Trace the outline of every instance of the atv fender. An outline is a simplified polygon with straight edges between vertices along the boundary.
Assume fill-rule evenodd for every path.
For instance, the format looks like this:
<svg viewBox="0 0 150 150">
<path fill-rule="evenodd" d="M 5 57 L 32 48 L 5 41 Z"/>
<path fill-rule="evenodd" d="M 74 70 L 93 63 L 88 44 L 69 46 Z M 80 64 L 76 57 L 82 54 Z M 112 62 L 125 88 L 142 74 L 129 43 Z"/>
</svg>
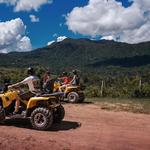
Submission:
<svg viewBox="0 0 150 150">
<path fill-rule="evenodd" d="M 54 97 L 34 97 L 30 98 L 30 99 L 27 105 L 27 109 L 30 109 L 36 106 L 37 106 L 37 102 L 42 101 L 47 101 L 51 98 L 56 98 Z"/>
<path fill-rule="evenodd" d="M 2 104 L 4 108 L 8 107 L 12 102 L 13 101 L 15 101 L 18 96 L 18 92 L 16 91 L 8 91 L 8 92 L 1 94 L 0 95 L 1 101 L 2 99 Z"/>
</svg>

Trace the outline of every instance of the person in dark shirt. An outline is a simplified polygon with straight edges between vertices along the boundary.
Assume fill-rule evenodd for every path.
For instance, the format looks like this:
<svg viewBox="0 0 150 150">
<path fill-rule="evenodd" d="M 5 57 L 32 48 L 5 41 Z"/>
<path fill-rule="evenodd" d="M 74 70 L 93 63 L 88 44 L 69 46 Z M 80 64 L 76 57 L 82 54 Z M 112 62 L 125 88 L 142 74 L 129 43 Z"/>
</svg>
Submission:
<svg viewBox="0 0 150 150">
<path fill-rule="evenodd" d="M 47 94 L 53 93 L 54 85 L 54 79 L 52 79 L 50 72 L 51 71 L 46 71 L 46 72 L 43 77 L 42 80 L 42 88 L 44 93 Z"/>
</svg>

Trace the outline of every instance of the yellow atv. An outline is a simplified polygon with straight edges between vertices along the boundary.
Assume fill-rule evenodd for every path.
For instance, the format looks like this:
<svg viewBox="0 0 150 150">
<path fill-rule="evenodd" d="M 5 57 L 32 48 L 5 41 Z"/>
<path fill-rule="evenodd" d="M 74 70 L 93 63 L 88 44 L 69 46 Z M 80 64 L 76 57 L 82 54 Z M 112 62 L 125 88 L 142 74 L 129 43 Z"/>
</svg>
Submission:
<svg viewBox="0 0 150 150">
<path fill-rule="evenodd" d="M 6 121 L 4 120 L 7 119 L 26 118 L 30 118 L 31 124 L 34 129 L 41 130 L 46 130 L 49 128 L 54 124 L 52 123 L 57 123 L 61 122 L 64 117 L 65 113 L 64 107 L 61 105 L 60 100 L 59 98 L 62 93 L 57 93 L 41 95 L 32 97 L 28 99 L 22 99 L 23 96 L 24 98 L 23 94 L 21 94 L 19 90 L 7 90 L 9 91 L 2 92 L 0 95 L 0 122 Z M 19 114 L 13 115 L 13 113 L 15 105 L 15 100 L 18 95 L 21 97 L 21 104 L 19 110 Z"/>
<path fill-rule="evenodd" d="M 83 102 L 85 98 L 84 93 L 81 87 L 82 86 L 78 86 L 72 85 L 71 84 L 66 86 L 63 86 L 60 81 L 58 81 L 54 83 L 54 92 L 59 91 L 63 92 L 64 93 L 63 96 L 63 100 L 67 101 L 71 103 L 81 103 Z"/>
</svg>

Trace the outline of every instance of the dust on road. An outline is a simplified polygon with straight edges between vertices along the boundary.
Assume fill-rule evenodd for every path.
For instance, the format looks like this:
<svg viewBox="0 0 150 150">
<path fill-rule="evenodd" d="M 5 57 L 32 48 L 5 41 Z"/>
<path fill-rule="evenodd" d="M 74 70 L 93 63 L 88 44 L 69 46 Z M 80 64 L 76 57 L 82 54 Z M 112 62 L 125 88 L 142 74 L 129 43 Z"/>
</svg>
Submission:
<svg viewBox="0 0 150 150">
<path fill-rule="evenodd" d="M 113 112 L 101 110 L 100 106 L 93 104 L 66 104 L 64 105 L 66 112 L 64 120 L 61 124 L 57 124 L 52 127 L 49 131 L 38 131 L 31 129 L 29 120 L 18 120 L 12 121 L 8 120 L 5 124 L 0 125 L 0 150 L 53 150 L 150 150 L 150 115 L 139 114 L 135 114 L 126 112 Z"/>
</svg>

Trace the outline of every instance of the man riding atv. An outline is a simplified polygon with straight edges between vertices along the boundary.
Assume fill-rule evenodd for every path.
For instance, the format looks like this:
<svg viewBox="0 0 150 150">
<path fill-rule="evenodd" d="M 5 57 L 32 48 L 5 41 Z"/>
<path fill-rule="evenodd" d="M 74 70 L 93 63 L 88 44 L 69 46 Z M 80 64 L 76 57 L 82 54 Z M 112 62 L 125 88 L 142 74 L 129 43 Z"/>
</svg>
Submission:
<svg viewBox="0 0 150 150">
<path fill-rule="evenodd" d="M 28 85 L 28 92 L 27 92 L 23 95 L 22 95 L 25 99 L 29 99 L 29 98 L 34 96 L 39 93 L 40 93 L 40 81 L 38 77 L 36 76 L 35 75 L 34 69 L 31 67 L 29 67 L 27 71 L 28 77 L 26 78 L 22 81 L 12 85 L 8 86 L 8 89 L 12 89 L 18 87 L 20 87 L 22 85 Z M 15 112 L 14 110 L 13 114 L 17 114 L 19 111 L 20 101 L 21 97 L 17 96 L 16 97 L 16 101 Z"/>
<path fill-rule="evenodd" d="M 84 94 L 80 85 L 80 78 L 77 71 L 75 70 L 72 71 L 72 72 L 74 76 L 73 77 L 71 81 L 67 84 L 64 84 L 59 81 L 60 82 L 55 82 L 54 89 L 55 91 L 59 91 L 64 93 L 63 100 L 67 100 L 69 102 L 74 103 L 83 102 L 84 100 Z"/>
<path fill-rule="evenodd" d="M 61 84 L 60 88 L 59 86 L 59 91 L 62 92 L 69 84 L 70 86 L 70 83 L 72 80 L 73 79 L 69 77 L 67 73 L 68 72 L 63 72 L 62 75 L 63 76 L 57 79 L 60 80 Z"/>
<path fill-rule="evenodd" d="M 51 127 L 54 123 L 60 123 L 64 117 L 65 116 L 65 112 L 64 108 L 61 104 L 60 99 L 61 98 L 63 93 L 57 92 L 58 93 L 46 94 L 41 93 L 39 89 L 40 82 L 39 78 L 34 75 L 34 71 L 32 67 L 31 67 L 29 68 L 28 69 L 28 74 L 29 76 L 22 81 L 18 83 L 8 86 L 6 84 L 6 86 L 2 93 L 0 93 L 0 123 L 8 119 L 26 118 L 30 119 L 31 124 L 34 129 L 41 130 L 46 130 Z M 26 93 L 20 88 L 18 88 L 22 85 L 28 85 L 28 92 Z M 15 111 L 14 109 L 14 105 L 16 104 Z"/>
<path fill-rule="evenodd" d="M 77 87 L 80 83 L 80 78 L 76 70 L 73 70 L 72 73 L 74 74 L 73 78 L 70 82 L 71 85 L 76 85 Z"/>
<path fill-rule="evenodd" d="M 69 84 L 72 79 L 68 74 L 67 72 L 63 72 L 62 75 L 63 76 L 58 79 L 62 80 L 63 84 L 64 85 Z"/>
</svg>

